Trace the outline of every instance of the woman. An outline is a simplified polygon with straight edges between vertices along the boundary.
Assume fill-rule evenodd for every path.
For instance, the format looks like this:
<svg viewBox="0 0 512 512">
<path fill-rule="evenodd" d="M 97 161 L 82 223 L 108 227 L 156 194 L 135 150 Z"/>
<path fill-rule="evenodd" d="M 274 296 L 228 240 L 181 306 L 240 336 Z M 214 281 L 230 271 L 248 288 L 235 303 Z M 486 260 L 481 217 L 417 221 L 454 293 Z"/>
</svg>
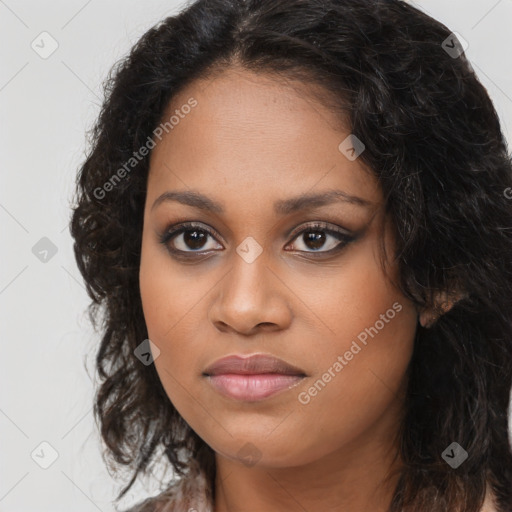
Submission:
<svg viewBox="0 0 512 512">
<path fill-rule="evenodd" d="M 512 165 L 494 106 L 464 56 L 462 45 L 449 29 L 406 3 L 395 0 L 199 0 L 147 32 L 111 76 L 89 154 L 80 171 L 71 228 L 77 261 L 92 299 L 92 319 L 103 310 L 97 366 L 101 381 L 94 407 L 111 467 L 132 467 L 134 476 L 117 499 L 123 497 L 138 476 L 164 457 L 176 475 L 159 494 L 134 507 L 131 511 L 284 511 L 301 510 L 471 512 L 512 510 L 512 456 L 507 421 L 512 374 L 512 200 Z"/>
</svg>

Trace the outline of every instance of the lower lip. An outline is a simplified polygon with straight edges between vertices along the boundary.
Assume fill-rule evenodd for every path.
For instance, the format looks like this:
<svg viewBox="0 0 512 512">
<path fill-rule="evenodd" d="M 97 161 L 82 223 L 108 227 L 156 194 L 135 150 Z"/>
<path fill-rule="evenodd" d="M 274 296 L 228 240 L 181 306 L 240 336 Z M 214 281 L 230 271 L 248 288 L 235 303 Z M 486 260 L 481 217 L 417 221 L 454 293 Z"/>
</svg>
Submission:
<svg viewBox="0 0 512 512">
<path fill-rule="evenodd" d="M 250 401 L 258 401 L 276 394 L 281 391 L 292 388 L 300 382 L 304 377 L 296 375 L 270 374 L 252 374 L 248 375 L 234 374 L 220 374 L 216 375 L 208 376 L 208 380 L 217 391 L 224 395 L 237 400 Z"/>
</svg>

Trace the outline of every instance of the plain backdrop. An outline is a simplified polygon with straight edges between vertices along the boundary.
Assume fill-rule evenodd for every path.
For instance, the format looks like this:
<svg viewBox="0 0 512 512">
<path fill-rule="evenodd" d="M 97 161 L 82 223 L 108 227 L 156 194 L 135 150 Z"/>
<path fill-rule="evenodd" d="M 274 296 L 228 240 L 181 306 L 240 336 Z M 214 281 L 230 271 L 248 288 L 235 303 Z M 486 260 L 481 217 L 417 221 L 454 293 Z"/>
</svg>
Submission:
<svg viewBox="0 0 512 512">
<path fill-rule="evenodd" d="M 85 134 L 97 116 L 102 98 L 101 84 L 113 64 L 124 55 L 146 30 L 163 18 L 178 11 L 184 3 L 176 0 L 0 0 L 0 152 L 1 156 L 0 219 L 2 242 L 0 273 L 1 354 L 0 363 L 0 512 L 75 512 L 114 511 L 111 501 L 123 482 L 115 482 L 105 468 L 100 453 L 101 447 L 91 412 L 95 378 L 86 371 L 84 360 L 92 370 L 97 341 L 85 312 L 88 301 L 73 255 L 68 225 L 74 180 L 86 146 Z M 414 4 L 464 37 L 469 44 L 466 52 L 474 69 L 495 103 L 506 138 L 511 141 L 512 115 L 512 69 L 510 57 L 512 49 L 512 0 L 425 0 Z M 156 492 L 156 484 L 150 480 L 136 485 L 125 504 Z"/>
</svg>

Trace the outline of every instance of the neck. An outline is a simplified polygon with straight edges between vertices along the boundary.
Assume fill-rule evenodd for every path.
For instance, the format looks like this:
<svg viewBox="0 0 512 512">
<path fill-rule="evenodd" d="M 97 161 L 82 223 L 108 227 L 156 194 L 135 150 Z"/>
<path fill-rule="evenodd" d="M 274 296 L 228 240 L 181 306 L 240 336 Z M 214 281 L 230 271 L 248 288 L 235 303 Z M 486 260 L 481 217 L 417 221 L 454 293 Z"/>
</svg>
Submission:
<svg viewBox="0 0 512 512">
<path fill-rule="evenodd" d="M 389 508 L 400 474 L 401 461 L 398 454 L 397 423 L 397 411 L 388 411 L 387 418 L 347 444 L 314 461 L 298 466 L 290 467 L 256 464 L 250 468 L 237 460 L 230 459 L 216 453 L 215 505 L 214 512 L 251 512 L 264 510 L 268 512 L 290 512 L 300 510 L 312 510 L 354 512 L 386 512 Z"/>
</svg>

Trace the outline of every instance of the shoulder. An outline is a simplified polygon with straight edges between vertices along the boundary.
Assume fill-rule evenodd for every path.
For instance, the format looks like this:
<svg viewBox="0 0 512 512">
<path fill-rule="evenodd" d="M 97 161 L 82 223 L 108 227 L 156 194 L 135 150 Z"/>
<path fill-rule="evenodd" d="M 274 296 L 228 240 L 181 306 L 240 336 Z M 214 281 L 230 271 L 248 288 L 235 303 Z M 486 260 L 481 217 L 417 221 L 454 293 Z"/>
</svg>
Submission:
<svg viewBox="0 0 512 512">
<path fill-rule="evenodd" d="M 481 512 L 497 512 L 497 509 L 494 502 L 494 496 L 489 486 L 487 486 L 487 488 L 485 498 L 483 505 L 481 509 Z"/>
<path fill-rule="evenodd" d="M 117 512 L 213 512 L 213 506 L 206 479 L 203 473 L 197 470 L 193 470 L 187 475 L 174 482 L 170 487 L 158 495 L 148 498 L 126 510 Z"/>
</svg>

